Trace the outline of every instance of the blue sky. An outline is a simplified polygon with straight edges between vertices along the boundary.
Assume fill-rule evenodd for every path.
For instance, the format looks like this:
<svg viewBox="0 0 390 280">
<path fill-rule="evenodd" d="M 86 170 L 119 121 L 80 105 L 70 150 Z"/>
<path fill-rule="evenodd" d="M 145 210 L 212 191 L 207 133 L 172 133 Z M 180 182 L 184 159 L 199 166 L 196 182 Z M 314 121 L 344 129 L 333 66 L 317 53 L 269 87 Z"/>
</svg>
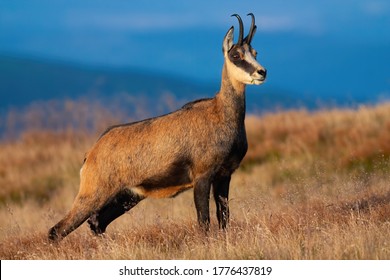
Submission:
<svg viewBox="0 0 390 280">
<path fill-rule="evenodd" d="M 312 31 L 316 32 L 329 31 L 341 22 L 348 23 L 354 23 L 360 20 L 376 19 L 388 16 L 390 11 L 390 4 L 384 0 L 347 0 L 339 1 L 335 0 L 321 1 L 316 0 L 310 1 L 296 0 L 286 1 L 276 0 L 272 1 L 236 0 L 214 1 L 174 1 L 170 0 L 162 1 L 124 1 L 90 0 L 2 0 L 0 4 L 0 11 L 2 28 L 13 27 L 25 27 L 44 31 L 52 28 L 62 30 L 68 29 L 72 30 L 76 27 L 85 28 L 103 28 L 115 30 L 119 29 L 143 31 L 150 29 L 168 29 L 187 28 L 203 26 L 223 27 L 231 21 L 225 16 L 235 12 L 243 14 L 251 11 L 259 17 L 259 22 L 264 30 L 273 31 L 297 29 L 303 31 Z"/>
<path fill-rule="evenodd" d="M 274 87 L 306 94 L 364 94 L 385 94 L 390 92 L 390 2 L 386 0 L 349 0 L 307 1 L 299 0 L 283 1 L 279 0 L 267 1 L 244 0 L 204 1 L 177 1 L 167 0 L 163 1 L 53 0 L 0 0 L 0 53 L 60 60 L 75 63 L 113 67 L 138 67 L 156 72 L 164 72 L 204 81 L 218 81 L 222 64 L 221 43 L 225 33 L 231 25 L 237 26 L 236 19 L 229 16 L 234 13 L 241 14 L 247 27 L 250 21 L 245 15 L 250 11 L 256 15 L 258 29 L 253 44 L 260 54 L 259 60 L 269 70 L 269 80 L 266 87 Z"/>
</svg>

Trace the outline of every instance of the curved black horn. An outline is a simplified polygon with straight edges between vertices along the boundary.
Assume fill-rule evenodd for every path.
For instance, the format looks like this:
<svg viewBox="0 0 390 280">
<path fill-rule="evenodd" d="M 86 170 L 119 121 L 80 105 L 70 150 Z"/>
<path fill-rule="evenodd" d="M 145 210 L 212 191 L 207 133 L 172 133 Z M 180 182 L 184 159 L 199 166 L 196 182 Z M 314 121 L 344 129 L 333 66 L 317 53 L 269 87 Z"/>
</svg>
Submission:
<svg viewBox="0 0 390 280">
<path fill-rule="evenodd" d="M 239 38 L 237 44 L 237 45 L 241 46 L 243 43 L 243 30 L 244 32 L 243 23 L 241 17 L 237 14 L 236 14 L 231 15 L 237 17 L 237 18 L 239 22 Z"/>
<path fill-rule="evenodd" d="M 248 34 L 244 41 L 246 41 L 247 44 L 250 44 L 253 38 L 255 32 L 257 28 L 257 26 L 255 24 L 255 18 L 253 14 L 254 13 L 250 13 L 246 15 L 249 16 L 249 14 L 252 18 L 252 21 L 249 33 Z"/>
</svg>

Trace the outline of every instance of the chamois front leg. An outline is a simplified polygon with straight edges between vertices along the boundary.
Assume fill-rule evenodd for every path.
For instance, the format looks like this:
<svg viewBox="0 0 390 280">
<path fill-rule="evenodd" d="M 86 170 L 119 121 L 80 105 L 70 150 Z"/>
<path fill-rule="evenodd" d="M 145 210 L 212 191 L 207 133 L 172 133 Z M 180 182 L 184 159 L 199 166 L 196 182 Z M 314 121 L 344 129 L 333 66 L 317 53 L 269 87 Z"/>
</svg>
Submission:
<svg viewBox="0 0 390 280">
<path fill-rule="evenodd" d="M 96 234 L 101 234 L 105 232 L 106 228 L 110 223 L 123 214 L 128 211 L 139 203 L 143 198 L 143 197 L 133 193 L 130 189 L 126 189 L 121 191 L 110 201 L 88 219 L 88 223 L 92 231 Z"/>
<path fill-rule="evenodd" d="M 209 178 L 201 178 L 197 180 L 196 179 L 194 186 L 194 199 L 197 213 L 198 221 L 200 225 L 204 230 L 208 231 L 209 229 L 210 222 L 209 205 L 209 199 L 210 195 L 211 183 Z"/>
<path fill-rule="evenodd" d="M 221 229 L 226 229 L 228 223 L 229 217 L 229 209 L 228 202 L 229 186 L 231 178 L 229 174 L 228 176 L 224 176 L 218 177 L 214 180 L 213 185 L 213 189 L 214 197 L 216 205 L 216 210 L 218 222 Z"/>
</svg>

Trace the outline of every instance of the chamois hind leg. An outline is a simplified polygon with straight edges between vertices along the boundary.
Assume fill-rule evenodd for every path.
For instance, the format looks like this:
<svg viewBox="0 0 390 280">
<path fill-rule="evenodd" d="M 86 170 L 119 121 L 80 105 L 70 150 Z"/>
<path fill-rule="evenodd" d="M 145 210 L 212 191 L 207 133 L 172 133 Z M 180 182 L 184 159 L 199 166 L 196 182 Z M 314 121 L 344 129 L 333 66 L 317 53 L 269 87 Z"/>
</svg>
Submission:
<svg viewBox="0 0 390 280">
<path fill-rule="evenodd" d="M 221 229 L 226 229 L 228 223 L 229 217 L 229 209 L 228 202 L 229 186 L 231 178 L 229 174 L 228 176 L 224 176 L 216 177 L 213 183 L 213 187 L 214 197 L 216 205 L 216 209 L 218 222 Z"/>
<path fill-rule="evenodd" d="M 133 193 L 130 189 L 124 189 L 118 193 L 115 197 L 106 204 L 98 211 L 92 214 L 88 221 L 91 230 L 96 234 L 101 234 L 105 232 L 107 226 L 114 220 L 138 204 L 143 198 L 143 197 Z"/>
<path fill-rule="evenodd" d="M 199 178 L 199 179 L 195 181 L 194 188 L 194 199 L 197 213 L 198 221 L 201 227 L 205 230 L 209 230 L 210 221 L 209 206 L 209 201 L 211 185 L 210 180 L 209 178 Z"/>
<path fill-rule="evenodd" d="M 53 241 L 59 241 L 81 225 L 85 221 L 88 219 L 95 209 L 105 203 L 100 203 L 94 199 L 90 196 L 80 195 L 80 192 L 76 198 L 73 204 L 72 208 L 66 216 L 53 227 L 49 230 L 48 238 Z"/>
<path fill-rule="evenodd" d="M 55 225 L 50 230 L 48 234 L 48 238 L 53 241 L 59 241 L 81 225 L 84 222 L 97 210 L 95 209 L 101 209 L 112 197 L 114 193 L 113 190 L 107 189 L 104 193 L 101 188 L 99 192 L 96 187 L 102 185 L 95 182 L 87 181 L 82 176 L 81 180 L 79 193 L 77 195 L 75 199 L 71 209 L 66 216 Z"/>
</svg>

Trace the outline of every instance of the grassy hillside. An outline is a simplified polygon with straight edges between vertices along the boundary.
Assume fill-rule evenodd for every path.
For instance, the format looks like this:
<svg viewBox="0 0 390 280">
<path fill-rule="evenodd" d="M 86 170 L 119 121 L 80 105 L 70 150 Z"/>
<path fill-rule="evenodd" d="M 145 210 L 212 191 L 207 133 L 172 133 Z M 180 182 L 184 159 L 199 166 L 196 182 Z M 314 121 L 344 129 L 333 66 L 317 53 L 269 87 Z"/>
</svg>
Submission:
<svg viewBox="0 0 390 280">
<path fill-rule="evenodd" d="M 206 235 L 198 229 L 191 190 L 174 199 L 146 200 L 110 225 L 104 237 L 93 237 L 85 223 L 59 244 L 50 244 L 45 237 L 48 229 L 68 211 L 78 190 L 79 172 L 85 151 L 96 141 L 96 134 L 83 134 L 73 130 L 65 130 L 61 132 L 39 131 L 27 132 L 18 140 L 0 143 L 0 259 L 390 259 L 390 103 L 374 107 L 361 107 L 355 110 L 327 110 L 312 113 L 302 110 L 269 114 L 261 117 L 249 116 L 246 123 L 250 147 L 241 167 L 233 176 L 230 195 L 231 219 L 229 230 L 225 233 L 218 230 L 213 207 L 211 231 Z"/>
</svg>

